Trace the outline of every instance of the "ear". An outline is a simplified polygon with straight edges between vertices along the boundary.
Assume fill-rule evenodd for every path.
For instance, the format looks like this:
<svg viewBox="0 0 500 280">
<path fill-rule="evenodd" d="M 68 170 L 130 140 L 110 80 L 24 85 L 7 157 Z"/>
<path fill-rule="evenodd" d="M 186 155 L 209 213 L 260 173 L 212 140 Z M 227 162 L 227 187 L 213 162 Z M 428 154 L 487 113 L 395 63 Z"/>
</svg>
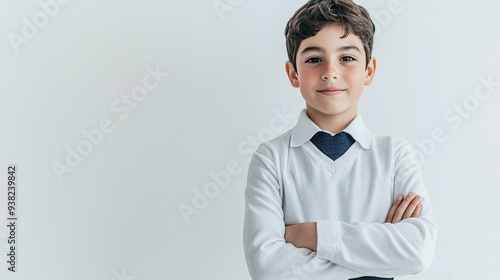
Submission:
<svg viewBox="0 0 500 280">
<path fill-rule="evenodd" d="M 374 78 L 374 77 L 376 70 L 377 62 L 375 57 L 372 57 L 365 71 L 366 72 L 365 83 L 364 81 L 365 86 L 367 86 L 371 84 Z"/>
<path fill-rule="evenodd" d="M 290 61 L 287 61 L 285 65 L 285 70 L 286 68 L 287 75 L 290 81 L 292 86 L 296 88 L 299 88 L 300 84 L 299 83 L 298 75 L 293 65 Z"/>
</svg>

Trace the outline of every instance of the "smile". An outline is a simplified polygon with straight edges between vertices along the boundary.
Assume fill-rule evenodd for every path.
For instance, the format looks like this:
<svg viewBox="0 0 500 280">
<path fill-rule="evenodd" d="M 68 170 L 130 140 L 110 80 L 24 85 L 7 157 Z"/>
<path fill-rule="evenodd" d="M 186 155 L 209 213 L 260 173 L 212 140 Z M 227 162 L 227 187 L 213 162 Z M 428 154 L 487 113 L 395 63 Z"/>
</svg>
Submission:
<svg viewBox="0 0 500 280">
<path fill-rule="evenodd" d="M 328 88 L 326 89 L 318 90 L 318 92 L 324 95 L 332 96 L 334 95 L 338 95 L 346 91 L 344 90 L 346 89 L 332 88 Z"/>
</svg>

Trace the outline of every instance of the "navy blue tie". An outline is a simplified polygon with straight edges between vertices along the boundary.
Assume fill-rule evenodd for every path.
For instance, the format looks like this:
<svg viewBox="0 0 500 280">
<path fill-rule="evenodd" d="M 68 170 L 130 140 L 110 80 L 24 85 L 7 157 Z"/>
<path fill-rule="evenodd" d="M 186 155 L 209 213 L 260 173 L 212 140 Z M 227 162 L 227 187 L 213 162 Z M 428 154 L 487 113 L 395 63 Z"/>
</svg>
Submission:
<svg viewBox="0 0 500 280">
<path fill-rule="evenodd" d="M 319 131 L 311 138 L 311 142 L 322 152 L 330 158 L 335 161 L 345 153 L 352 145 L 355 141 L 353 137 L 349 134 L 343 131 L 338 133 L 333 136 L 328 133 L 323 131 Z"/>
</svg>

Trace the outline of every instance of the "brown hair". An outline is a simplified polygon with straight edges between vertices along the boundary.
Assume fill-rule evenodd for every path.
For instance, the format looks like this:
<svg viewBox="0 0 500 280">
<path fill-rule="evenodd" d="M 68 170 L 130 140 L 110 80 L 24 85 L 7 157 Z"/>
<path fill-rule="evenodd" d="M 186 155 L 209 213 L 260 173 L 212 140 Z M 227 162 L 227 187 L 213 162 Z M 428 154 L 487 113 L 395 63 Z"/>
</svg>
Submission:
<svg viewBox="0 0 500 280">
<path fill-rule="evenodd" d="M 375 31 L 375 26 L 369 15 L 368 11 L 363 7 L 356 4 L 351 0 L 310 0 L 300 8 L 287 23 L 285 30 L 287 52 L 290 61 L 296 71 L 296 57 L 300 44 L 303 40 L 316 35 L 325 25 L 332 24 L 339 24 L 343 29 L 343 34 L 341 38 L 347 37 L 351 32 L 361 40 L 363 44 L 366 57 L 366 65 L 368 66 L 371 56 L 373 45 L 373 39 Z"/>
</svg>

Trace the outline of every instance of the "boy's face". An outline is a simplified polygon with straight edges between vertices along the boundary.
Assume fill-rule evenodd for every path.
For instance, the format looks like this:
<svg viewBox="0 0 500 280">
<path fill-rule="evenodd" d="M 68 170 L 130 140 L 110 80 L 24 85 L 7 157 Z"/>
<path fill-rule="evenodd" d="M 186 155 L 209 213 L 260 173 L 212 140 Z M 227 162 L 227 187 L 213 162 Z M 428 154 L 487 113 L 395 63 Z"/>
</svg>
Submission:
<svg viewBox="0 0 500 280">
<path fill-rule="evenodd" d="M 367 67 L 365 52 L 361 40 L 355 35 L 351 33 L 345 38 L 341 39 L 343 32 L 341 25 L 330 24 L 321 29 L 315 36 L 303 40 L 299 47 L 296 58 L 296 71 L 289 60 L 286 64 L 287 73 L 293 86 L 300 89 L 302 95 L 306 102 L 306 109 L 309 116 L 313 121 L 316 119 L 331 120 L 334 116 L 336 121 L 345 121 L 352 120 L 357 114 L 358 101 L 363 91 L 364 87 L 372 82 L 376 66 L 376 61 L 373 57 Z"/>
</svg>

